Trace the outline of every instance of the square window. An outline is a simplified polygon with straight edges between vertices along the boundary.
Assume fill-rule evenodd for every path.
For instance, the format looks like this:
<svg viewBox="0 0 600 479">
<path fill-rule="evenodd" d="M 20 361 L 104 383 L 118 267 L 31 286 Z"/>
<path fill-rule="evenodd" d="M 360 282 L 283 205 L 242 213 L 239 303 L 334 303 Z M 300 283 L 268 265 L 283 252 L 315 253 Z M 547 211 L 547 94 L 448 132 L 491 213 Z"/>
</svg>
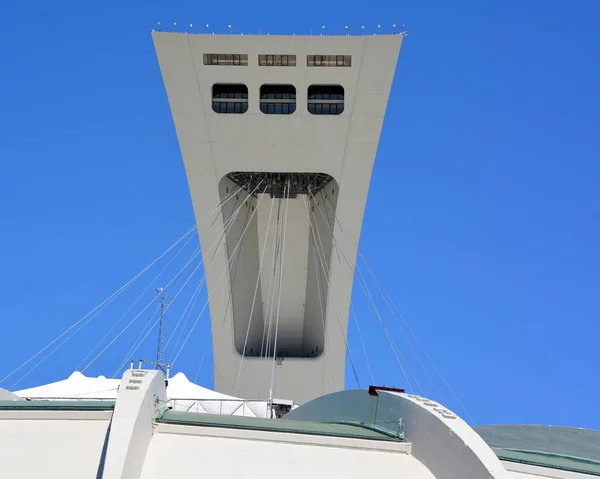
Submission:
<svg viewBox="0 0 600 479">
<path fill-rule="evenodd" d="M 335 115 L 340 114 L 343 110 L 344 88 L 340 85 L 310 85 L 308 89 L 308 105 L 307 105 L 309 113 L 316 115 Z"/>
<path fill-rule="evenodd" d="M 260 87 L 261 111 L 266 114 L 287 114 L 291 113 L 289 105 L 295 104 L 295 96 L 296 92 L 294 86 L 289 84 L 265 84 Z"/>
</svg>

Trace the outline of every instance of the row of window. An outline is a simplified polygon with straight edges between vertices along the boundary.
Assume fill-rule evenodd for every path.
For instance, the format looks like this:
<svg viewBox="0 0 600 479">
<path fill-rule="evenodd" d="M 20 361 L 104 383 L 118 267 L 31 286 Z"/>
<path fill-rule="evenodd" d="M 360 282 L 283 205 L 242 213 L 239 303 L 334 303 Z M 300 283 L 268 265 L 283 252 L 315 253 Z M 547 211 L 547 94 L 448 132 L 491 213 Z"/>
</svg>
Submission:
<svg viewBox="0 0 600 479">
<path fill-rule="evenodd" d="M 204 65 L 211 65 L 234 66 L 248 66 L 248 54 L 203 54 L 203 60 Z"/>
<path fill-rule="evenodd" d="M 258 55 L 258 66 L 296 66 L 296 55 Z"/>
<path fill-rule="evenodd" d="M 309 113 L 317 115 L 340 115 L 344 110 L 344 88 L 340 85 L 312 85 L 308 87 L 307 106 Z M 296 89 L 293 85 L 285 84 L 266 84 L 261 86 L 259 94 L 260 102 L 260 111 L 266 114 L 293 114 L 296 110 Z M 246 85 L 240 84 L 214 84 L 212 95 L 212 108 L 216 113 L 237 114 L 242 114 L 248 111 L 248 89 Z"/>
<path fill-rule="evenodd" d="M 311 67 L 352 67 L 352 59 L 351 55 L 306 55 L 306 66 Z M 248 54 L 203 54 L 204 65 L 233 66 L 248 66 Z M 296 66 L 296 55 L 264 54 L 258 55 L 258 66 Z"/>
<path fill-rule="evenodd" d="M 351 61 L 352 57 L 349 55 L 307 55 L 307 66 L 322 67 L 351 67 Z"/>
</svg>

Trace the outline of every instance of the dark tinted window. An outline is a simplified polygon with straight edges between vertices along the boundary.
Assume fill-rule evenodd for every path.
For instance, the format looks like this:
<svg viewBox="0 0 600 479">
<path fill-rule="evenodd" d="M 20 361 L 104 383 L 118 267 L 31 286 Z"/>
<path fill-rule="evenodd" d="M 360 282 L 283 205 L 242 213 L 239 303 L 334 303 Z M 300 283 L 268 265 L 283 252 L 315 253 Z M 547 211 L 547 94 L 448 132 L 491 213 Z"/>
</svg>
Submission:
<svg viewBox="0 0 600 479">
<path fill-rule="evenodd" d="M 248 109 L 248 88 L 242 84 L 215 84 L 213 87 L 213 91 L 212 95 L 213 99 L 212 106 L 213 110 L 217 113 L 221 113 L 240 114 L 245 113 Z"/>
<path fill-rule="evenodd" d="M 311 85 L 308 89 L 308 95 L 307 108 L 310 113 L 316 115 L 340 115 L 344 110 L 344 88 L 340 85 Z"/>
<path fill-rule="evenodd" d="M 296 108 L 296 88 L 292 85 L 273 85 L 262 85 L 260 89 L 260 111 L 266 114 L 291 114 L 295 112 Z"/>
</svg>

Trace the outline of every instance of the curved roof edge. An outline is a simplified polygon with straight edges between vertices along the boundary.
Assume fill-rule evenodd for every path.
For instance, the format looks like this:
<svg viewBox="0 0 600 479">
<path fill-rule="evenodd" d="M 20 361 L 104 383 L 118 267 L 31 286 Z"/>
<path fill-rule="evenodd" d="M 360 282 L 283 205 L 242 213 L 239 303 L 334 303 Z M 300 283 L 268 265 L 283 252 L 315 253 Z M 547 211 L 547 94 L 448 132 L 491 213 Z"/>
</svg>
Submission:
<svg viewBox="0 0 600 479">
<path fill-rule="evenodd" d="M 403 434 L 411 444 L 411 454 L 433 473 L 435 477 L 444 477 L 450 479 L 504 479 L 509 477 L 506 470 L 494 452 L 470 426 L 455 414 L 436 402 L 423 397 L 402 393 L 379 391 L 377 396 L 372 396 L 365 390 L 352 390 L 338 392 L 322 396 L 307 403 L 284 416 L 283 421 L 288 420 L 324 422 L 349 422 L 366 424 L 398 434 Z"/>
</svg>

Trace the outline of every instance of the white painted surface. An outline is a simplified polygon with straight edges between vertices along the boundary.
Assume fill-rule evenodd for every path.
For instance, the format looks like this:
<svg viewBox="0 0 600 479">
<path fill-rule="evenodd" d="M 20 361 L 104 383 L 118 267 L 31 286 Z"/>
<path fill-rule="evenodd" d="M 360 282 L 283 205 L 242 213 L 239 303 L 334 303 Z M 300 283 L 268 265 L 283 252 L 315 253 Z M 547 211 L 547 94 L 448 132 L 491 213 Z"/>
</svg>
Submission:
<svg viewBox="0 0 600 479">
<path fill-rule="evenodd" d="M 216 427 L 158 423 L 155 430 L 157 434 L 164 434 L 233 439 L 244 441 L 256 441 L 316 446 L 377 451 L 398 454 L 410 454 L 412 445 L 408 442 L 383 441 L 345 437 L 316 435 L 297 433 Z"/>
<path fill-rule="evenodd" d="M 406 437 L 412 442 L 412 454 L 428 467 L 436 477 L 447 479 L 511 479 L 504 467 L 490 447 L 485 442 L 465 421 L 438 403 L 421 397 L 407 394 L 389 393 L 402 399 L 401 408 L 401 416 L 404 422 L 404 430 Z"/>
<path fill-rule="evenodd" d="M 154 370 L 127 370 L 124 375 L 115 406 L 108 442 L 106 457 L 102 479 L 131 479 L 139 477 L 144 463 L 153 432 L 153 422 L 160 409 L 164 406 L 166 401 L 165 380 L 161 372 Z"/>
<path fill-rule="evenodd" d="M 42 416 L 35 411 L 29 411 L 16 420 L 15 415 L 3 414 L 0 418 L 0 477 L 8 479 L 28 479 L 33 478 L 56 479 L 95 478 L 99 464 L 109 421 L 107 413 L 101 412 L 87 412 L 83 415 L 47 412 Z M 45 417 L 45 419 L 34 419 L 37 417 Z"/>
<path fill-rule="evenodd" d="M 318 446 L 307 444 L 302 445 L 264 441 L 158 433 L 153 439 L 142 475 L 143 479 L 161 479 L 165 477 L 176 477 L 180 479 L 197 478 L 199 474 L 229 479 L 273 473 L 286 479 L 304 479 L 312 477 L 324 478 L 333 477 L 358 478 L 386 476 L 392 473 L 398 477 L 404 477 L 412 479 L 431 479 L 435 477 L 415 458 L 408 454 Z"/>
</svg>

